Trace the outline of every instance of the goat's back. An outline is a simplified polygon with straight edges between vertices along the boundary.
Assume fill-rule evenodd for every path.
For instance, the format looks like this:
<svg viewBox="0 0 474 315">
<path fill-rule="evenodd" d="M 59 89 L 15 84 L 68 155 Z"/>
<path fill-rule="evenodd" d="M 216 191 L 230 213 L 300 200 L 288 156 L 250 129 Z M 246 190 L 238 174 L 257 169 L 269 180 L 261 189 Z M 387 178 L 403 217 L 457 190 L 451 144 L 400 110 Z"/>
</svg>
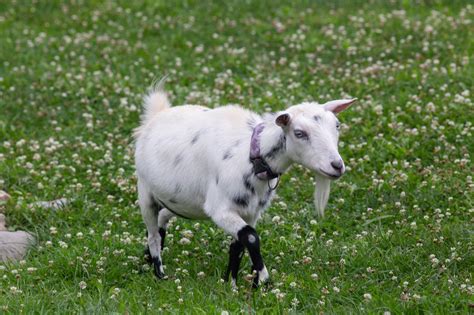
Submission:
<svg viewBox="0 0 474 315">
<path fill-rule="evenodd" d="M 242 178 L 242 172 L 249 167 L 248 157 L 252 130 L 250 122 L 259 119 L 256 114 L 237 106 L 228 106 L 210 109 L 201 106 L 186 105 L 168 108 L 156 114 L 150 122 L 143 126 L 137 139 L 135 160 L 139 179 L 147 187 L 152 195 L 161 200 L 171 201 L 191 217 L 203 207 L 209 187 L 215 184 L 218 180 L 232 182 L 232 178 Z"/>
</svg>

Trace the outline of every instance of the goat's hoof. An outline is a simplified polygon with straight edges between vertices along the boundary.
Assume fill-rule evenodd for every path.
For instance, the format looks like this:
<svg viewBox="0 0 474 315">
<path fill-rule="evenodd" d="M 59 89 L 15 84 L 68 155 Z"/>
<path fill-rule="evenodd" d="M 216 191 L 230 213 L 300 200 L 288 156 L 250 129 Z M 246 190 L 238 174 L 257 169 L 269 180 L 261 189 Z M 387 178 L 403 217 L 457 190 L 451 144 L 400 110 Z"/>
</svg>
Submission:
<svg viewBox="0 0 474 315">
<path fill-rule="evenodd" d="M 238 290 L 237 281 L 237 279 L 233 278 L 232 277 L 230 281 L 232 290 Z"/>
<path fill-rule="evenodd" d="M 154 272 L 155 276 L 159 279 L 165 279 L 166 277 L 165 273 L 163 272 L 161 264 L 160 266 L 154 265 Z"/>
<path fill-rule="evenodd" d="M 161 260 L 157 257 L 152 257 L 153 266 L 154 268 L 154 272 L 155 276 L 159 279 L 163 279 L 167 276 L 164 273 L 163 266 Z"/>
<path fill-rule="evenodd" d="M 268 283 L 269 285 L 270 280 L 268 272 L 265 266 L 259 271 L 258 271 L 253 268 L 252 269 L 253 280 L 252 283 L 252 287 L 255 289 L 259 288 L 261 286 L 267 286 Z"/>
</svg>

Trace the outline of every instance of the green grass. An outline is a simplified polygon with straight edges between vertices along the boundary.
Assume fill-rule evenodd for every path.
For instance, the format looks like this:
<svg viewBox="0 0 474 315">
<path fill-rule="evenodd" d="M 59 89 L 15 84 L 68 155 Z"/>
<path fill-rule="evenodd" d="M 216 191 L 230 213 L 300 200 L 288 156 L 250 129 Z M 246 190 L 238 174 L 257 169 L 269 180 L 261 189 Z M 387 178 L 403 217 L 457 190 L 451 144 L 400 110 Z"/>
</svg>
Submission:
<svg viewBox="0 0 474 315">
<path fill-rule="evenodd" d="M 0 188 L 10 193 L 13 199 L 4 207 L 11 228 L 29 230 L 37 236 L 38 244 L 22 262 L 0 264 L 0 313 L 185 313 L 329 313 L 468 313 L 473 311 L 473 218 L 474 87 L 474 6 L 467 1 L 430 1 L 388 3 L 340 0 L 328 5 L 320 1 L 225 1 L 209 4 L 205 1 L 121 1 L 117 2 L 87 1 L 76 5 L 44 0 L 33 5 L 0 3 Z M 244 258 L 238 291 L 219 281 L 227 263 L 228 236 L 209 222 L 175 220 L 170 227 L 164 257 L 168 281 L 157 281 L 143 260 L 145 228 L 136 205 L 132 131 L 139 123 L 141 95 L 153 80 L 169 73 L 168 87 L 174 104 L 197 103 L 213 107 L 234 102 L 260 112 L 280 109 L 307 100 L 323 101 L 351 96 L 361 100 L 339 118 L 343 121 L 340 152 L 349 168 L 345 176 L 334 184 L 325 219 L 316 218 L 312 203 L 312 173 L 297 167 L 283 176 L 276 199 L 258 224 L 264 259 L 273 276 L 269 287 L 255 291 L 243 278 L 250 268 L 249 257 Z M 54 211 L 27 206 L 32 202 L 63 197 L 74 200 L 64 210 Z M 180 245 L 183 230 L 193 231 L 190 245 Z"/>
</svg>

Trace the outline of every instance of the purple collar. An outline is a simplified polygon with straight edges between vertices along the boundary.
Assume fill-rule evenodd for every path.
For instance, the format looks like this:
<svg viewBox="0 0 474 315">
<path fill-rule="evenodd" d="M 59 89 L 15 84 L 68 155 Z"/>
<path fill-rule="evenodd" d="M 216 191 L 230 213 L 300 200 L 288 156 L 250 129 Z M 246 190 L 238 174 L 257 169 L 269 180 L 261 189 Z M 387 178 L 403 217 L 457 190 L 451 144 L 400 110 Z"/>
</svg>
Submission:
<svg viewBox="0 0 474 315">
<path fill-rule="evenodd" d="M 260 148 L 260 136 L 264 128 L 264 123 L 259 123 L 254 127 L 253 132 L 251 137 L 250 148 L 250 160 L 253 165 L 253 172 L 259 179 L 264 180 L 270 180 L 278 177 L 282 174 L 273 172 L 268 164 L 261 155 Z"/>
</svg>

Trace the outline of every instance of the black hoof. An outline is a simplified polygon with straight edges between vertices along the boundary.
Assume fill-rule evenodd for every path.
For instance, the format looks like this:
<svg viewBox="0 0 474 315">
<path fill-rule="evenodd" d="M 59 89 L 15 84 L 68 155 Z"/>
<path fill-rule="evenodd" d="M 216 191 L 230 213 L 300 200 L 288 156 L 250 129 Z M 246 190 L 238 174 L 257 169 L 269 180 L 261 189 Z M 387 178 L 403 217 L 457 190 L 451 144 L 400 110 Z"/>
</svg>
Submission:
<svg viewBox="0 0 474 315">
<path fill-rule="evenodd" d="M 162 270 L 162 265 L 160 260 L 156 257 L 154 258 L 152 258 L 154 268 L 154 272 L 155 276 L 159 279 L 161 279 L 165 278 L 165 275 Z"/>
<path fill-rule="evenodd" d="M 158 269 L 160 268 L 155 265 L 154 268 L 154 272 L 155 276 L 159 279 L 163 279 L 165 278 L 165 274 Z"/>
</svg>

